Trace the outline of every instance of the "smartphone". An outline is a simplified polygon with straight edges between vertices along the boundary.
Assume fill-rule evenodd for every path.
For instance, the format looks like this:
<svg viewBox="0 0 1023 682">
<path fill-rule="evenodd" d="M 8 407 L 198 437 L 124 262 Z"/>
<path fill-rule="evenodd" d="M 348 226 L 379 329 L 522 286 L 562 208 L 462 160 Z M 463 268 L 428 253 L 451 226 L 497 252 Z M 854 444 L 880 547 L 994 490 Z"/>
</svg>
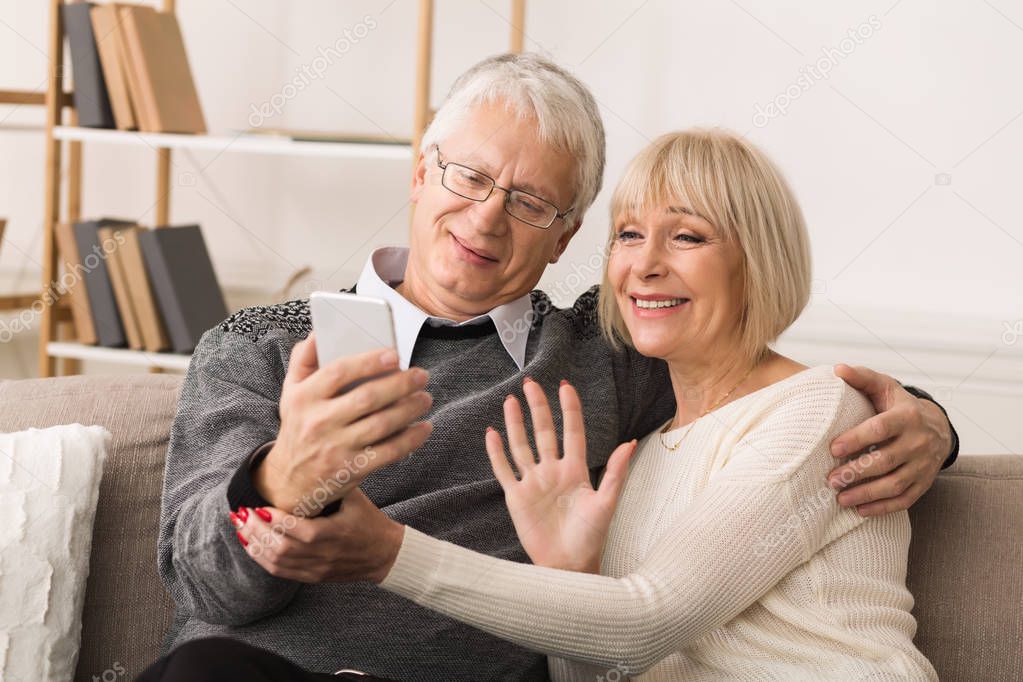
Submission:
<svg viewBox="0 0 1023 682">
<path fill-rule="evenodd" d="M 392 315 L 389 304 L 382 299 L 353 294 L 317 291 L 310 294 L 310 310 L 313 328 L 316 336 L 317 359 L 320 368 L 338 358 L 350 356 L 382 348 L 397 349 Z M 340 392 L 345 392 L 364 382 L 391 373 L 384 372 L 350 384 L 342 388 Z"/>
</svg>

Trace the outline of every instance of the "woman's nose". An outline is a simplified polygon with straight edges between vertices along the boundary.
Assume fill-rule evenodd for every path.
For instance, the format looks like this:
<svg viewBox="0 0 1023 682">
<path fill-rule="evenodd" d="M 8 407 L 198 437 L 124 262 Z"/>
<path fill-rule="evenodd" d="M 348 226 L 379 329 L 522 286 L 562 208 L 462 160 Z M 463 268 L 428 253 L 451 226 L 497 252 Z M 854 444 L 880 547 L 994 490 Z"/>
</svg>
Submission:
<svg viewBox="0 0 1023 682">
<path fill-rule="evenodd" d="M 633 268 L 634 273 L 640 278 L 647 279 L 665 275 L 667 273 L 667 269 L 664 250 L 657 240 L 650 239 L 643 244 Z"/>
</svg>

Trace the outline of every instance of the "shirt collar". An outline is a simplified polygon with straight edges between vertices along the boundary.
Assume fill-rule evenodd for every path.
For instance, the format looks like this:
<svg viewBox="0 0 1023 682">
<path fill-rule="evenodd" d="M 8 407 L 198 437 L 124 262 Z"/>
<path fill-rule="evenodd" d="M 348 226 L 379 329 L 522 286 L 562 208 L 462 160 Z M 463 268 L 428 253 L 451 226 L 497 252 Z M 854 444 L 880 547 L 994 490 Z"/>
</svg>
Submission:
<svg viewBox="0 0 1023 682">
<path fill-rule="evenodd" d="M 412 352 L 424 323 L 428 323 L 434 326 L 463 326 L 483 323 L 489 319 L 493 322 L 504 348 L 520 370 L 524 369 L 526 346 L 533 316 L 531 298 L 528 294 L 461 323 L 445 318 L 429 315 L 398 293 L 389 283 L 403 281 L 410 249 L 403 247 L 384 247 L 374 251 L 369 258 L 357 283 L 357 294 L 381 298 L 389 303 L 394 320 L 396 341 L 401 367 L 406 370 L 410 365 Z"/>
</svg>

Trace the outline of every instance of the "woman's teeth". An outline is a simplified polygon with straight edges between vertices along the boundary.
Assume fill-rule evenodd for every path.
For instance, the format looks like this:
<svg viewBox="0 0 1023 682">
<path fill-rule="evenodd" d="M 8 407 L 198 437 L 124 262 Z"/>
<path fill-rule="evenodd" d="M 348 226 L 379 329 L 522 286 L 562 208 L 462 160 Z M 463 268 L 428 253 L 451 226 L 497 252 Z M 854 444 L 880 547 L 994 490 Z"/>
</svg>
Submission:
<svg viewBox="0 0 1023 682">
<path fill-rule="evenodd" d="M 676 299 L 656 300 L 645 300 L 635 299 L 637 307 L 645 309 L 650 309 L 672 307 L 678 305 L 687 301 L 689 299 L 681 298 L 674 298 Z"/>
</svg>

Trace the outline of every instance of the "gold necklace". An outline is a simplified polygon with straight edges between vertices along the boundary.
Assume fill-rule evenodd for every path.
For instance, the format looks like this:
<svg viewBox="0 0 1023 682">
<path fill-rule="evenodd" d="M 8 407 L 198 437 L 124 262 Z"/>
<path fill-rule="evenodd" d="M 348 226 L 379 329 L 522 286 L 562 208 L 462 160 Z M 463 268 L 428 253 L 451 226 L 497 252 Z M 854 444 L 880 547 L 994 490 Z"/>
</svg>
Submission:
<svg viewBox="0 0 1023 682">
<path fill-rule="evenodd" d="M 691 422 L 686 430 L 678 441 L 674 446 L 669 445 L 665 443 L 664 436 L 673 420 L 669 420 L 659 432 L 659 436 L 662 446 L 672 452 L 677 450 L 688 435 L 697 421 L 711 412 L 719 406 L 748 378 L 759 363 L 755 363 L 745 375 L 733 387 L 711 406 L 701 413 L 699 417 Z"/>
</svg>

